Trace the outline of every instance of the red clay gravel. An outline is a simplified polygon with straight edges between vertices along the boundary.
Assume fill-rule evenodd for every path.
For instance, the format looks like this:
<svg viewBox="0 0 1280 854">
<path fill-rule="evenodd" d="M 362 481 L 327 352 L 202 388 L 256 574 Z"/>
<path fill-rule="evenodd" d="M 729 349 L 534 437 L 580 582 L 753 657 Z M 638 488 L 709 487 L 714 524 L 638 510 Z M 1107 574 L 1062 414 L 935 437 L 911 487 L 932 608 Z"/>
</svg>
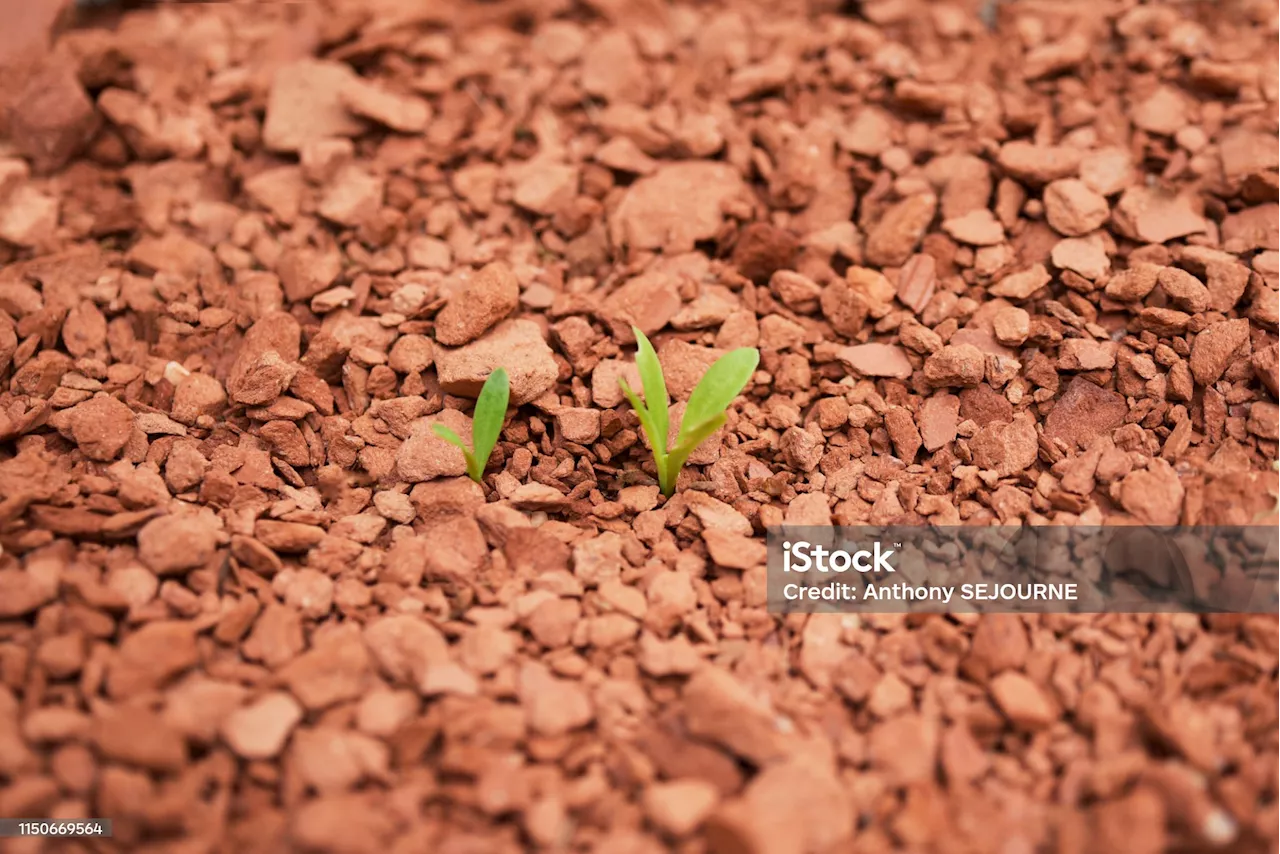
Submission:
<svg viewBox="0 0 1280 854">
<path fill-rule="evenodd" d="M 0 816 L 112 817 L 112 842 L 9 841 L 4 851 L 746 854 L 1275 852 L 1278 838 L 1276 616 L 771 616 L 764 608 L 764 528 L 777 524 L 1274 524 L 1277 451 L 1277 15 L 1274 3 L 1001 2 L 882 0 L 667 5 L 636 0 L 164 4 L 61 31 L 51 60 L 6 71 L 0 206 Z M 723 349 L 759 346 L 762 365 L 721 432 L 693 455 L 673 498 L 663 500 L 618 377 L 634 382 L 632 323 L 653 338 L 678 402 Z M 481 488 L 432 424 L 469 436 L 472 399 L 494 366 L 509 370 L 513 409 Z"/>
</svg>

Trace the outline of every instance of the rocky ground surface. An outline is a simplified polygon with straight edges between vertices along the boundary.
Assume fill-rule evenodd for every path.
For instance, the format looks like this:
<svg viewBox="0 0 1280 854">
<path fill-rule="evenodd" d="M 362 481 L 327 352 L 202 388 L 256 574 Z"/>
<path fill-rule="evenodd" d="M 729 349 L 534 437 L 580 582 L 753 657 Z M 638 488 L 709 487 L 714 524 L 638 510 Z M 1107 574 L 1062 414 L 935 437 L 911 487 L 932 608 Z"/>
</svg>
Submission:
<svg viewBox="0 0 1280 854">
<path fill-rule="evenodd" d="M 60 33 L 53 60 L 9 78 L 0 181 L 0 816 L 113 817 L 113 842 L 8 841 L 6 851 L 742 854 L 1275 852 L 1278 831 L 1276 616 L 773 616 L 764 609 L 763 530 L 773 524 L 1250 524 L 1275 507 L 1277 440 L 1277 22 L 1274 2 L 811 2 L 665 4 L 625 0 L 471 3 L 337 0 L 297 4 L 164 4 L 88 21 Z M 673 498 L 663 500 L 617 378 L 633 377 L 631 323 L 655 340 L 676 401 L 726 347 L 759 346 L 762 365 L 721 432 L 695 454 Z M 482 487 L 465 478 L 463 455 L 430 432 L 440 422 L 466 436 L 478 384 L 499 364 L 511 372 L 513 408 Z"/>
</svg>

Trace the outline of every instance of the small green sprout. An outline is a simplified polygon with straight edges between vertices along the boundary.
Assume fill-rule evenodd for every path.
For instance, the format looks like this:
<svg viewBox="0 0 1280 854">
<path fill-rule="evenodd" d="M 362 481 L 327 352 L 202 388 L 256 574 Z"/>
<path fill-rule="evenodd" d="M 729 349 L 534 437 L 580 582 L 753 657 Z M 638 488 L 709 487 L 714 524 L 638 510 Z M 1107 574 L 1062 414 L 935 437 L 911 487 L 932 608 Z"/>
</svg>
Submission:
<svg viewBox="0 0 1280 854">
<path fill-rule="evenodd" d="M 461 449 L 466 461 L 468 474 L 476 483 L 481 483 L 484 470 L 500 433 L 504 420 L 509 398 L 509 380 L 505 369 L 499 367 L 491 373 L 484 383 L 475 405 L 472 432 L 474 450 L 469 450 L 461 439 L 453 430 L 442 424 L 432 424 L 433 433 Z"/>
<path fill-rule="evenodd" d="M 618 378 L 623 391 L 636 413 L 650 444 L 657 469 L 661 491 L 668 497 L 674 493 L 678 474 L 691 453 L 726 422 L 725 412 L 749 381 L 759 362 L 759 351 L 753 348 L 738 348 L 724 355 L 713 364 L 694 389 L 687 403 L 674 449 L 668 447 L 669 429 L 668 394 L 661 366 L 653 346 L 641 331 L 632 326 L 638 345 L 636 363 L 643 387 L 644 401 L 640 400 L 623 378 Z"/>
</svg>

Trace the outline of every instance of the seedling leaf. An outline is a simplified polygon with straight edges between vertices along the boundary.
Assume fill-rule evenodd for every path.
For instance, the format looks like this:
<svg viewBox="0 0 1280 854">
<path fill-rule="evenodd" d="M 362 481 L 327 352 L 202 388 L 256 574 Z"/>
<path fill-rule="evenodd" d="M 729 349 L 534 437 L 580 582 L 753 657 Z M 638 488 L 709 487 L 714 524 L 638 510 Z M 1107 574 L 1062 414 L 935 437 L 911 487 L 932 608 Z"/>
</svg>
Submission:
<svg viewBox="0 0 1280 854">
<path fill-rule="evenodd" d="M 481 472 L 487 463 L 499 436 L 505 416 L 509 398 L 509 380 L 505 369 L 499 367 L 490 374 L 485 383 L 477 400 L 473 422 L 474 457 L 481 461 L 480 466 Z"/>
<path fill-rule="evenodd" d="M 445 425 L 437 423 L 432 425 L 433 432 L 439 437 L 462 449 L 466 453 L 470 452 L 461 438 L 451 429 Z"/>
<path fill-rule="evenodd" d="M 724 355 L 712 365 L 694 389 L 685 408 L 681 430 L 681 443 L 686 432 L 699 428 L 708 421 L 725 412 L 749 381 L 759 363 L 759 352 L 753 348 L 738 348 Z"/>
<path fill-rule="evenodd" d="M 682 423 L 681 440 L 668 456 L 666 468 L 669 483 L 662 483 L 663 491 L 668 495 L 674 492 L 676 480 L 681 469 L 694 450 L 723 426 L 727 417 L 722 413 L 688 431 Z"/>
<path fill-rule="evenodd" d="M 465 458 L 468 475 L 479 484 L 482 480 L 483 473 L 501 430 L 509 397 L 509 380 L 504 368 L 498 368 L 487 378 L 476 403 L 472 429 L 474 450 L 468 448 L 461 438 L 451 428 L 439 423 L 432 425 L 432 431 L 439 437 L 461 449 Z"/>
<path fill-rule="evenodd" d="M 650 446 L 659 469 L 663 466 L 666 456 L 666 435 L 657 433 L 657 429 L 650 411 L 626 382 L 624 378 L 619 377 L 619 381 L 623 391 L 631 404 L 641 424 L 642 429 L 649 440 Z"/>
<path fill-rule="evenodd" d="M 619 378 L 620 387 L 634 410 L 649 441 L 662 492 L 670 497 L 674 492 L 679 472 L 693 451 L 726 422 L 725 412 L 749 381 L 758 364 L 759 352 L 751 348 L 740 348 L 727 354 L 716 361 L 696 386 L 685 409 L 675 447 L 668 450 L 669 425 L 668 406 L 669 400 L 661 366 L 652 345 L 638 328 L 632 327 L 638 344 L 636 364 L 642 380 L 645 399 L 643 403 L 623 378 Z"/>
<path fill-rule="evenodd" d="M 466 464 L 467 474 L 479 483 L 480 477 L 476 472 L 477 468 L 475 456 L 462 440 L 453 430 L 442 424 L 432 424 L 432 430 L 437 436 L 454 445 L 462 451 Z M 484 469 L 481 465 L 480 469 L 481 475 Z"/>
<path fill-rule="evenodd" d="M 632 330 L 637 340 L 638 348 L 636 358 L 636 365 L 641 377 L 646 405 L 650 413 L 654 428 L 660 437 L 662 450 L 665 454 L 670 427 L 668 410 L 669 398 L 662 369 L 655 350 L 650 342 L 640 329 L 633 325 Z"/>
</svg>

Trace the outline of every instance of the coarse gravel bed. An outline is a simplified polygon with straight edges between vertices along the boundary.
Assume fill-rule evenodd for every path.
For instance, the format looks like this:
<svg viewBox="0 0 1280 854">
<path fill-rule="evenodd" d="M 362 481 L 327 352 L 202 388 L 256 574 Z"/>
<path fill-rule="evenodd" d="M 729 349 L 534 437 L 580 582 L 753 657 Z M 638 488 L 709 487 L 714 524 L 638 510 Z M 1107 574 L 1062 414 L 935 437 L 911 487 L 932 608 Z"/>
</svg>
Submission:
<svg viewBox="0 0 1280 854">
<path fill-rule="evenodd" d="M 1277 519 L 1277 13 L 1274 3 L 744 0 L 666 4 L 657 0 L 319 0 L 305 3 L 163 4 L 63 19 L 49 58 L 0 70 L 0 518 L 0 816 L 111 817 L 112 841 L 8 840 L 3 851 L 694 854 L 1121 854 L 1274 853 L 1279 835 L 1276 615 L 773 615 L 765 608 L 764 529 L 777 525 L 1274 525 Z M 678 411 L 707 366 L 730 347 L 759 347 L 760 370 L 665 499 L 618 378 L 635 384 L 633 323 L 655 342 Z M 481 486 L 432 424 L 469 436 L 474 395 L 494 367 L 510 372 L 512 410 Z"/>
</svg>

